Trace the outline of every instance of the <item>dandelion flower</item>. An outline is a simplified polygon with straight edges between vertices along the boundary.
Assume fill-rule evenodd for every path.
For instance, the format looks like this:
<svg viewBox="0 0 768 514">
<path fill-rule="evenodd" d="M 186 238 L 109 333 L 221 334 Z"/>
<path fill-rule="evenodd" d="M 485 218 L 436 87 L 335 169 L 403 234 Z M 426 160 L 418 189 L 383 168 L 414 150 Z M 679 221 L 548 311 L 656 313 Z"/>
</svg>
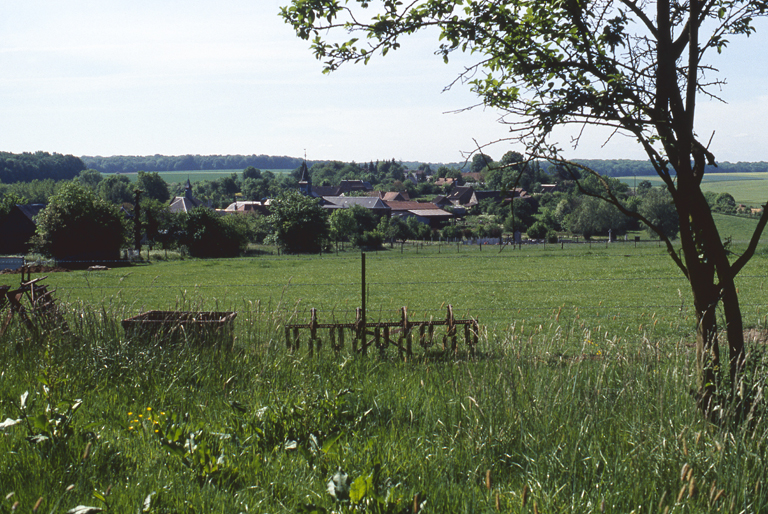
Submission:
<svg viewBox="0 0 768 514">
<path fill-rule="evenodd" d="M 132 412 L 128 412 L 128 416 L 132 416 L 134 414 Z"/>
<path fill-rule="evenodd" d="M 147 411 L 151 411 L 153 409 L 151 407 L 147 407 L 146 409 Z"/>
</svg>

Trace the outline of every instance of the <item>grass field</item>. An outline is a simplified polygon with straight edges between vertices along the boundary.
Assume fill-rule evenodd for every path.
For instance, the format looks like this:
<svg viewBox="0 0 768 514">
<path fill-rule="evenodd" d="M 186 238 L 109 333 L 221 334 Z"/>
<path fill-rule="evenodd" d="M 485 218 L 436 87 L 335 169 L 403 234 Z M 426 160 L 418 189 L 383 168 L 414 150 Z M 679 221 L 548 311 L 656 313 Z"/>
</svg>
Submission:
<svg viewBox="0 0 768 514">
<path fill-rule="evenodd" d="M 688 285 L 659 244 L 650 242 L 635 247 L 634 243 L 550 245 L 526 245 L 521 250 L 459 245 L 413 248 L 402 254 L 397 248 L 367 254 L 367 305 L 370 319 L 397 319 L 400 307 L 406 306 L 414 319 L 444 318 L 446 305 L 451 304 L 458 316 L 479 319 L 492 333 L 514 324 L 547 325 L 562 317 L 578 328 L 617 335 L 630 330 L 633 336 L 655 330 L 659 336 L 681 337 L 693 330 Z M 79 271 L 52 274 L 47 280 L 63 301 L 119 309 L 124 317 L 148 310 L 172 310 L 182 306 L 194 306 L 196 310 L 253 310 L 253 304 L 265 315 L 304 320 L 315 307 L 321 319 L 351 322 L 361 302 L 360 253 L 350 252 L 316 257 L 265 256 L 253 258 L 159 262 L 98 272 Z M 768 304 L 768 260 L 764 252 L 755 257 L 740 278 L 742 308 L 748 325 L 763 324 Z M 12 275 L 0 276 L 0 283 L 12 284 L 17 279 Z"/>
<path fill-rule="evenodd" d="M 178 171 L 159 171 L 158 174 L 168 183 L 184 183 L 188 179 L 193 183 L 205 180 L 214 180 L 231 175 L 233 173 L 242 174 L 243 169 L 233 169 L 231 170 L 200 170 Z M 270 171 L 274 173 L 287 173 L 294 170 L 279 169 L 263 170 L 261 171 Z M 137 173 L 125 173 L 134 183 L 137 179 Z"/>
<path fill-rule="evenodd" d="M 768 199 L 768 173 L 707 173 L 702 182 L 702 191 L 712 191 L 716 193 L 727 192 L 731 194 L 738 203 L 756 207 L 762 206 Z M 657 175 L 651 176 L 623 177 L 615 177 L 633 187 L 643 180 L 648 180 L 655 186 L 663 185 L 661 180 Z"/>
<path fill-rule="evenodd" d="M 768 507 L 766 438 L 768 426 L 762 409 L 739 428 L 705 423 L 689 394 L 694 378 L 688 291 L 657 244 L 528 246 L 520 250 L 456 246 L 366 254 L 369 320 L 398 314 L 393 309 L 407 304 L 414 317 L 443 316 L 442 305 L 452 302 L 459 315 L 477 316 L 485 327 L 474 357 L 461 344 L 456 355 L 416 347 L 414 358 L 402 362 L 395 351 L 354 355 L 347 346 L 336 356 L 327 347 L 310 359 L 304 346 L 294 353 L 287 352 L 280 325 L 315 305 L 321 317 L 347 318 L 359 301 L 360 254 L 166 262 L 100 272 L 51 273 L 45 282 L 55 287 L 69 324 L 69 335 L 56 330 L 35 338 L 16 321 L 0 343 L 0 495 L 0 512 L 27 511 L 65 513 L 78 506 L 99 507 L 106 512 L 195 513 L 267 512 L 370 513 L 536 512 L 619 513 L 765 512 Z M 211 340 L 174 343 L 127 337 L 118 324 L 122 316 L 147 308 L 237 309 L 235 351 L 224 351 Z M 764 324 L 768 255 L 760 253 L 744 272 L 740 285 L 745 316 L 753 325 Z M 746 393 L 763 391 L 765 375 L 760 371 Z M 18 275 L 0 275 L 0 283 L 18 284 Z"/>
</svg>

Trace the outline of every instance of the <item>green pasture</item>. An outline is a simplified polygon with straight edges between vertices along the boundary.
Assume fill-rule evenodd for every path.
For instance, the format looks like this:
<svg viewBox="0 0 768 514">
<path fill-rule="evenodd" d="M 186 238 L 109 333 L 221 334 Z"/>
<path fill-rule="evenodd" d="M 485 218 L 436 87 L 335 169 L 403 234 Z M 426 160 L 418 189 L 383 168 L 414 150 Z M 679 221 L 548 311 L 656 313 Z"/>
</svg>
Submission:
<svg viewBox="0 0 768 514">
<path fill-rule="evenodd" d="M 335 354 L 322 333 L 324 349 L 309 357 L 305 345 L 294 353 L 287 351 L 280 326 L 296 312 L 306 317 L 306 307 L 317 306 L 322 317 L 347 317 L 359 296 L 359 254 L 154 263 L 102 272 L 51 273 L 45 282 L 55 287 L 68 323 L 68 333 L 55 329 L 35 335 L 14 320 L 0 346 L 0 512 L 295 513 L 661 513 L 767 512 L 768 439 L 763 397 L 768 358 L 751 344 L 750 377 L 741 391 L 759 401 L 744 424 L 705 422 L 690 393 L 695 384 L 688 293 L 663 251 L 652 244 L 633 244 L 527 247 L 522 250 L 450 247 L 366 254 L 370 317 L 384 316 L 406 303 L 414 316 L 441 315 L 440 305 L 452 301 L 459 314 L 476 315 L 485 326 L 475 355 L 461 343 L 456 354 L 416 347 L 414 356 L 402 361 L 394 350 L 353 355 L 348 344 Z M 177 342 L 126 336 L 118 323 L 122 316 L 146 308 L 231 308 L 238 310 L 235 350 L 223 350 L 215 338 Z M 739 285 L 747 318 L 757 324 L 765 298 L 766 254 L 757 255 Z M 1 275 L 4 283 L 18 283 L 18 276 Z"/>
<path fill-rule="evenodd" d="M 229 170 L 199 170 L 177 171 L 159 171 L 158 174 L 168 183 L 185 183 L 188 179 L 193 183 L 201 181 L 212 181 L 220 178 L 229 176 L 233 173 L 242 174 L 243 169 L 233 169 Z M 270 171 L 276 174 L 283 173 L 288 173 L 294 170 L 282 169 L 261 170 L 264 171 Z M 123 175 L 127 175 L 133 183 L 138 179 L 137 173 L 127 173 Z"/>
<path fill-rule="evenodd" d="M 561 323 L 579 331 L 588 330 L 601 334 L 634 336 L 651 333 L 667 337 L 689 337 L 694 328 L 688 284 L 658 242 L 621 242 L 609 244 L 524 245 L 521 249 L 466 245 L 412 246 L 403 252 L 397 247 L 366 254 L 366 288 L 368 319 L 381 321 L 398 320 L 400 307 L 406 306 L 413 320 L 444 319 L 449 303 L 458 317 L 478 319 L 490 332 L 503 331 L 513 325 L 531 327 Z M 361 303 L 361 255 L 356 251 L 318 256 L 268 256 L 250 258 L 156 262 L 103 271 L 77 271 L 49 274 L 46 281 L 64 303 L 104 308 L 125 317 L 149 310 L 215 310 L 258 311 L 263 315 L 306 322 L 311 308 L 316 308 L 321 322 L 352 322 Z M 739 277 L 742 307 L 748 326 L 764 324 L 768 304 L 768 253 L 759 252 Z M 14 284 L 18 275 L 0 275 L 0 284 Z"/>
<path fill-rule="evenodd" d="M 726 192 L 731 194 L 738 203 L 756 207 L 761 206 L 768 201 L 768 173 L 707 173 L 702 181 L 702 190 L 718 193 Z M 662 180 L 656 175 L 649 176 L 635 176 L 615 177 L 632 187 L 644 180 L 649 180 L 655 187 L 663 184 Z"/>
</svg>

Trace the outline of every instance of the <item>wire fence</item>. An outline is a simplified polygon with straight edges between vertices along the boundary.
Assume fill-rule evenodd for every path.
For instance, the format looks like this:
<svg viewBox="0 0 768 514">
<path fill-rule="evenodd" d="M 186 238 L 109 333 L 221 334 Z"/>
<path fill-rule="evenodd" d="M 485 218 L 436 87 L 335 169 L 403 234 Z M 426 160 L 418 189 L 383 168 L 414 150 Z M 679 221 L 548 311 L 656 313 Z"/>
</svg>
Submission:
<svg viewBox="0 0 768 514">
<path fill-rule="evenodd" d="M 369 300 L 366 311 L 370 321 L 383 322 L 398 318 L 401 308 L 406 306 L 414 320 L 438 319 L 444 315 L 445 305 L 452 304 L 457 316 L 478 321 L 492 330 L 522 323 L 549 323 L 606 328 L 617 332 L 630 327 L 639 333 L 651 326 L 679 334 L 692 332 L 695 323 L 687 280 L 666 260 L 662 272 L 655 272 L 652 276 L 572 274 L 555 278 L 545 272 L 528 276 L 511 274 L 500 280 L 496 268 L 537 267 L 543 255 L 558 255 L 567 261 L 584 255 L 590 244 L 583 243 L 525 245 L 521 248 L 497 247 L 495 252 L 469 247 L 411 245 L 406 263 L 418 269 L 422 258 L 437 270 L 453 267 L 457 257 L 485 256 L 486 260 L 469 262 L 487 265 L 481 273 L 470 275 L 418 271 L 393 277 L 371 272 L 365 287 Z M 167 280 L 162 273 L 150 280 L 132 281 L 130 276 L 134 267 L 108 275 L 86 272 L 77 279 L 56 285 L 58 294 L 65 302 L 95 305 L 109 303 L 127 316 L 153 309 L 259 310 L 238 319 L 248 321 L 267 316 L 288 323 L 307 323 L 313 308 L 321 322 L 352 322 L 360 305 L 360 279 L 354 271 L 335 279 L 328 276 L 286 278 L 268 271 L 215 280 L 202 276 L 190 276 L 178 281 Z M 767 274 L 749 273 L 738 276 L 751 293 L 742 295 L 741 307 L 747 326 L 765 326 L 768 303 L 763 287 Z M 354 268 L 361 257 L 358 250 L 317 256 L 283 256 L 265 254 L 226 260 L 242 264 L 296 262 L 324 260 L 330 264 Z M 641 266 L 659 242 L 645 242 L 638 245 L 632 242 L 601 243 L 600 249 L 611 249 L 610 256 L 621 257 L 624 272 Z M 383 252 L 365 252 L 371 263 L 397 263 L 400 250 L 396 246 Z M 40 260 L 33 263 L 42 267 L 70 263 Z M 80 261 L 76 264 L 110 264 L 103 261 Z M 218 269 L 219 261 L 207 261 L 212 269 Z"/>
</svg>

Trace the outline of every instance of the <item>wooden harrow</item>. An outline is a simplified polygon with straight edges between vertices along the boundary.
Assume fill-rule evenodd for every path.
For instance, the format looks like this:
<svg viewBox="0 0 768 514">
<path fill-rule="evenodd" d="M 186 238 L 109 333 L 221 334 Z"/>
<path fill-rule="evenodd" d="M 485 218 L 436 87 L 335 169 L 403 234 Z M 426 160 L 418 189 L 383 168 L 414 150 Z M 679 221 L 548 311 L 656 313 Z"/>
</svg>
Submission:
<svg viewBox="0 0 768 514">
<path fill-rule="evenodd" d="M 68 326 L 58 309 L 53 296 L 54 290 L 49 291 L 46 285 L 39 284 L 48 276 L 31 279 L 31 272 L 22 267 L 21 282 L 19 289 L 10 290 L 10 286 L 0 286 L 0 313 L 7 308 L 8 312 L 2 315 L 2 326 L 0 326 L 0 338 L 4 335 L 14 315 L 18 315 L 30 332 L 37 336 L 43 331 L 58 328 L 65 333 L 69 331 Z"/>
<path fill-rule="evenodd" d="M 304 324 L 288 324 L 284 325 L 286 344 L 289 351 L 297 351 L 301 346 L 300 330 L 309 330 L 308 351 L 310 356 L 321 349 L 323 343 L 318 334 L 318 330 L 328 330 L 328 343 L 335 352 L 341 351 L 345 344 L 345 331 L 351 332 L 352 351 L 366 354 L 369 347 L 373 345 L 383 354 L 389 346 L 396 346 L 401 357 L 413 355 L 413 344 L 415 337 L 419 345 L 426 349 L 435 344 L 435 327 L 446 326 L 446 331 L 442 336 L 442 349 L 447 350 L 450 341 L 450 350 L 455 353 L 458 349 L 457 336 L 459 326 L 463 326 L 464 338 L 471 354 L 474 354 L 478 339 L 479 325 L 476 319 L 455 319 L 451 305 L 448 305 L 446 320 L 409 321 L 406 307 L 401 308 L 401 320 L 396 322 L 386 322 L 366 323 L 361 307 L 356 309 L 356 321 L 352 323 L 318 323 L 316 309 L 311 309 L 311 322 Z"/>
</svg>

